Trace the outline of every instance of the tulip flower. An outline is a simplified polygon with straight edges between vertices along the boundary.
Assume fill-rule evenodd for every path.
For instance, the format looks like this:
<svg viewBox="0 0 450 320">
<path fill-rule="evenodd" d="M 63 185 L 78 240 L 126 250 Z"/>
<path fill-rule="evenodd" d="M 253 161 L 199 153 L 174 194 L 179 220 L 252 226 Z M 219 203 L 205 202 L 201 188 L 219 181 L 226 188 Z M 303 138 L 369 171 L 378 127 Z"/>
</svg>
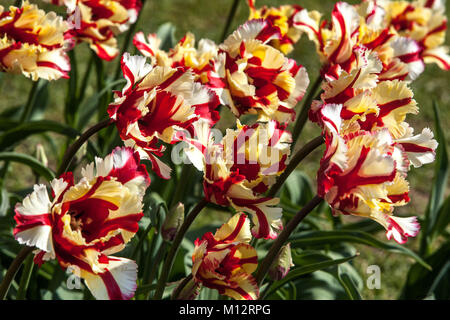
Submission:
<svg viewBox="0 0 450 320">
<path fill-rule="evenodd" d="M 321 107 L 318 117 L 326 138 L 326 148 L 318 173 L 318 194 L 328 202 L 334 213 L 350 214 L 370 218 L 376 221 L 385 227 L 388 240 L 392 237 L 399 243 L 405 243 L 408 237 L 416 236 L 420 228 L 415 217 L 396 217 L 392 215 L 394 208 L 398 206 L 403 206 L 409 202 L 409 185 L 406 179 L 406 174 L 409 169 L 410 161 L 418 166 L 432 161 L 437 144 L 430 130 L 426 128 L 421 135 L 409 138 L 405 149 L 402 145 L 403 140 L 395 140 L 387 127 L 371 131 L 360 130 L 346 134 L 341 116 L 342 105 L 336 104 L 328 104 Z M 406 152 L 408 148 L 415 151 L 410 154 Z"/>
<path fill-rule="evenodd" d="M 269 42 L 270 45 L 279 50 L 284 54 L 287 54 L 293 51 L 295 45 L 300 39 L 302 32 L 295 28 L 293 23 L 293 19 L 296 13 L 303 9 L 300 5 L 283 5 L 279 7 L 270 7 L 264 6 L 258 9 L 255 6 L 255 0 L 247 0 L 250 10 L 250 14 L 248 20 L 259 19 L 264 19 L 280 29 L 280 35 L 279 39 L 274 39 Z"/>
<path fill-rule="evenodd" d="M 68 29 L 67 23 L 53 12 L 46 13 L 38 8 L 37 5 L 31 4 L 27 1 L 23 1 L 22 6 L 18 7 L 10 6 L 9 11 L 5 11 L 4 7 L 0 5 L 0 70 L 9 73 L 21 73 L 34 81 L 39 79 L 52 80 L 56 80 L 60 78 L 68 78 L 68 73 L 70 70 L 70 63 L 65 51 L 66 42 L 64 36 Z"/>
<path fill-rule="evenodd" d="M 137 266 L 134 261 L 112 255 L 122 250 L 139 229 L 138 223 L 142 216 L 142 201 L 144 193 L 150 182 L 145 166 L 139 163 L 139 155 L 130 148 L 117 148 L 104 159 L 99 158 L 82 170 L 82 179 L 75 185 L 72 173 L 67 173 L 51 182 L 52 194 L 51 199 L 44 185 L 36 185 L 33 192 L 24 199 L 22 203 L 18 203 L 15 208 L 17 225 L 14 230 L 14 236 L 19 243 L 36 248 L 34 262 L 40 264 L 56 258 L 62 268 L 71 270 L 85 280 L 86 285 L 97 299 L 132 299 L 137 286 Z"/>
<path fill-rule="evenodd" d="M 448 47 L 443 45 L 445 41 L 445 35 L 447 27 L 447 19 L 445 15 L 445 6 L 444 1 L 434 0 L 429 1 L 423 0 L 417 0 L 412 2 L 402 1 L 390 1 L 382 2 L 378 5 L 385 11 L 385 23 L 396 30 L 399 35 L 410 39 L 416 43 L 419 48 L 418 56 L 418 60 L 423 63 L 436 63 L 441 69 L 450 70 L 450 57 L 448 54 Z M 411 59 L 410 56 L 405 58 Z"/>
<path fill-rule="evenodd" d="M 268 44 L 269 40 L 278 39 L 280 34 L 279 29 L 265 20 L 259 19 L 248 21 L 242 25 L 219 46 L 219 54 L 217 60 L 217 77 L 224 80 L 224 87 L 216 90 L 223 105 L 228 105 L 237 118 L 245 114 L 256 114 L 261 121 L 275 120 L 282 123 L 289 123 L 295 119 L 295 112 L 294 107 L 302 98 L 309 84 L 309 79 L 305 68 L 297 64 L 294 60 L 286 58 L 281 52 Z"/>
<path fill-rule="evenodd" d="M 274 239 L 282 228 L 281 218 L 282 214 L 281 208 L 274 207 L 280 202 L 278 198 L 265 197 L 261 194 L 275 182 L 277 176 L 283 172 L 285 168 L 286 158 L 289 153 L 290 134 L 279 128 L 275 121 L 265 124 L 259 123 L 251 127 L 238 125 L 237 131 L 229 130 L 221 142 L 214 142 L 208 122 L 200 121 L 195 124 L 195 137 L 191 139 L 185 136 L 180 138 L 192 145 L 184 151 L 195 167 L 204 173 L 204 180 L 203 187 L 206 199 L 210 202 L 223 206 L 232 206 L 235 210 L 251 213 L 253 222 L 252 235 L 258 238 Z"/>
<path fill-rule="evenodd" d="M 130 25 L 136 22 L 142 5 L 141 0 L 48 0 L 46 1 L 60 6 L 65 5 L 68 11 L 68 20 L 73 24 L 66 36 L 72 40 L 72 46 L 80 42 L 84 42 L 88 43 L 93 51 L 102 59 L 109 61 L 115 58 L 119 53 L 115 36 L 128 30 Z"/>
<path fill-rule="evenodd" d="M 166 179 L 170 178 L 170 167 L 157 158 L 163 155 L 164 145 L 157 145 L 161 141 L 168 143 L 174 143 L 178 141 L 176 133 L 183 130 L 192 128 L 193 123 L 201 119 L 205 119 L 213 125 L 219 118 L 217 108 L 219 104 L 218 98 L 214 92 L 201 84 L 194 81 L 194 76 L 192 72 L 183 68 L 162 67 L 158 66 L 154 67 L 146 63 L 145 57 L 135 56 L 125 53 L 122 59 L 122 70 L 127 83 L 122 91 L 115 92 L 115 101 L 109 105 L 108 112 L 111 118 L 115 120 L 120 136 L 127 146 L 131 146 L 138 150 L 142 158 L 150 159 L 154 171 L 161 177 Z"/>
<path fill-rule="evenodd" d="M 198 48 L 195 47 L 195 36 L 189 32 L 181 39 L 175 47 L 166 52 L 160 49 L 161 41 L 156 34 L 150 34 L 145 36 L 143 32 L 139 32 L 134 36 L 133 43 L 142 55 L 151 59 L 153 66 L 171 67 L 175 68 L 180 67 L 194 72 L 195 80 L 209 87 L 223 87 L 223 83 L 219 78 L 215 77 L 217 63 L 215 62 L 218 52 L 218 46 L 212 41 L 208 39 L 201 39 L 198 43 Z"/>
<path fill-rule="evenodd" d="M 245 214 L 236 214 L 213 235 L 211 232 L 206 233 L 202 238 L 195 241 L 195 248 L 192 257 L 193 264 L 192 273 L 195 281 L 200 283 L 206 287 L 218 290 L 220 294 L 226 295 L 238 300 L 256 300 L 259 296 L 259 289 L 254 278 L 251 274 L 256 270 L 257 264 L 257 254 L 255 249 L 247 243 L 251 241 L 250 226 L 250 222 Z"/>
</svg>

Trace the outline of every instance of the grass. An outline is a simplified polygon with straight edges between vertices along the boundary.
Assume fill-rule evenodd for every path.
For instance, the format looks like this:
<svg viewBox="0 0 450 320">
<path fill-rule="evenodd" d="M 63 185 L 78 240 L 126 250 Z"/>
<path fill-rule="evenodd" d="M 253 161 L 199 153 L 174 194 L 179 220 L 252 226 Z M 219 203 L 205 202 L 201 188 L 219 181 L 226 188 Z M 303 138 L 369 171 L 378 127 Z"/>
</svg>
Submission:
<svg viewBox="0 0 450 320">
<path fill-rule="evenodd" d="M 162 23 L 171 22 L 176 28 L 176 38 L 180 39 L 188 31 L 194 32 L 197 39 L 208 38 L 218 42 L 223 30 L 233 0 L 167 0 L 163 1 L 147 0 L 136 30 L 151 33 L 155 32 Z M 450 73 L 442 71 L 436 65 L 427 65 L 426 71 L 411 85 L 421 111 L 419 116 L 410 116 L 408 120 L 418 133 L 424 127 L 433 127 L 433 118 L 432 101 L 436 100 L 440 107 L 442 128 L 450 128 L 450 93 L 448 89 L 450 85 Z M 363 278 L 368 265 L 377 264 L 382 268 L 382 289 L 378 290 L 363 289 L 363 297 L 374 299 L 392 299 L 397 297 L 411 262 L 400 255 L 387 254 L 378 250 L 360 246 L 358 249 L 362 254 L 355 262 Z M 433 173 L 433 165 L 428 165 L 417 170 L 413 169 L 409 176 L 412 200 L 409 205 L 398 210 L 398 214 L 415 215 L 422 215 L 426 205 Z M 8 109 L 24 104 L 32 82 L 20 75 L 10 75 L 2 74 L 0 81 L 0 93 L 2 97 L 0 105 L 0 113 Z M 291 57 L 306 67 L 311 79 L 317 76 L 319 69 L 319 61 L 312 43 L 304 36 L 297 45 Z M 68 80 L 60 80 L 49 84 L 51 94 L 48 108 L 42 117 L 57 121 L 63 121 L 63 104 Z M 290 0 L 256 0 L 256 7 L 264 5 L 277 6 L 285 4 L 299 4 L 305 8 L 318 10 L 328 17 L 336 1 L 328 0 L 317 1 L 313 0 L 294 1 Z M 34 175 L 19 165 L 12 165 L 8 175 L 8 189 L 15 190 L 31 187 L 34 182 Z M 321 151 L 315 151 L 300 168 L 314 180 Z M 39 136 L 35 136 L 21 144 L 16 151 L 32 154 L 37 143 L 41 143 L 50 151 L 50 145 Z M 230 28 L 230 32 L 248 18 L 248 9 L 245 0 L 241 0 L 235 17 Z M 80 71 L 84 72 L 90 52 L 86 45 L 80 45 L 76 50 Z M 309 122 L 300 138 L 301 142 L 306 142 L 319 133 L 319 129 Z M 62 9 L 37 1 L 31 1 L 46 9 L 50 9 L 63 13 Z M 119 58 L 107 64 L 107 72 L 114 73 Z M 95 92 L 95 77 L 91 77 L 92 82 L 87 89 L 87 96 Z M 63 143 L 64 139 L 55 135 L 50 135 L 57 145 Z M 5 7 L 15 2 L 11 0 L 1 1 Z M 417 241 L 410 241 L 408 245 L 414 249 L 417 245 Z M 56 166 L 55 157 L 51 157 L 50 166 Z M 450 130 L 445 130 L 446 138 L 450 142 Z M 377 235 L 384 240 L 384 233 Z M 19 177 L 14 174 L 21 171 Z M 123 42 L 123 35 L 118 40 Z M 348 1 L 353 4 L 359 1 Z M 447 46 L 449 41 L 447 36 Z"/>
</svg>

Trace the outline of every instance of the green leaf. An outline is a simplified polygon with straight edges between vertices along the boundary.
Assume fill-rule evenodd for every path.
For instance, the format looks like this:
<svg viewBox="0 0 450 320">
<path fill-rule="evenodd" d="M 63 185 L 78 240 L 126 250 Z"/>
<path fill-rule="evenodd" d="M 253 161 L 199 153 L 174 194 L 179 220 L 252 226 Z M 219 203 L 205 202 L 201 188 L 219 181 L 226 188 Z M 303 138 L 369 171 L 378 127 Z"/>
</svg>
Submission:
<svg viewBox="0 0 450 320">
<path fill-rule="evenodd" d="M 39 120 L 43 118 L 49 101 L 49 81 L 43 81 L 43 80 L 39 82 L 35 99 L 32 107 L 32 111 L 30 117 L 30 119 L 35 120 Z"/>
<path fill-rule="evenodd" d="M 362 300 L 362 297 L 356 285 L 353 280 L 346 271 L 344 271 L 338 265 L 336 274 L 337 278 L 343 287 L 346 292 L 348 296 L 351 300 Z"/>
<path fill-rule="evenodd" d="M 11 161 L 21 163 L 26 165 L 41 176 L 50 181 L 55 178 L 55 174 L 50 169 L 46 167 L 34 157 L 24 154 L 12 152 L 0 152 L 0 160 Z"/>
<path fill-rule="evenodd" d="M 141 285 L 137 288 L 135 295 L 136 296 L 143 294 L 147 294 L 151 291 L 156 289 L 156 283 L 153 284 Z"/>
<path fill-rule="evenodd" d="M 369 233 L 375 233 L 384 230 L 384 228 L 378 223 L 373 220 L 369 219 L 361 219 L 363 220 L 357 222 L 351 223 L 346 223 L 339 227 L 339 229 L 344 230 L 348 230 L 363 231 Z"/>
<path fill-rule="evenodd" d="M 19 121 L 10 119 L 5 117 L 0 117 L 0 131 L 3 132 L 14 128 L 18 126 L 19 125 Z"/>
<path fill-rule="evenodd" d="M 76 59 L 75 50 L 69 50 L 68 55 L 70 59 L 71 65 L 71 69 L 69 73 L 69 78 L 67 84 L 66 100 L 64 112 L 65 121 L 69 124 L 73 124 L 77 111 L 77 95 L 78 73 L 78 65 Z"/>
<path fill-rule="evenodd" d="M 176 42 L 175 38 L 175 34 L 176 28 L 172 23 L 168 22 L 161 25 L 156 32 L 159 39 L 160 37 L 161 41 L 161 45 L 160 46 L 161 50 L 167 51 L 175 46 Z"/>
<path fill-rule="evenodd" d="M 423 224 L 421 236 L 420 250 L 421 254 L 428 254 L 429 252 L 430 246 L 434 236 L 432 232 L 436 230 L 436 222 L 443 218 L 439 218 L 439 209 L 443 202 L 447 182 L 448 172 L 448 166 L 449 162 L 446 142 L 444 133 L 440 121 L 439 108 L 434 100 L 433 107 L 435 119 L 435 129 L 436 139 L 439 145 L 436 151 L 435 170 L 430 197 L 425 214 L 425 220 Z"/>
<path fill-rule="evenodd" d="M 443 233 L 448 225 L 450 224 L 450 196 L 448 196 L 438 211 L 436 221 L 431 230 L 431 235 L 434 237 L 438 235 Z"/>
<path fill-rule="evenodd" d="M 287 205 L 293 206 L 297 208 L 300 206 L 305 205 L 308 201 L 312 199 L 313 195 L 313 190 L 311 182 L 309 177 L 303 172 L 299 170 L 294 170 L 288 178 L 282 188 L 281 193 L 281 201 Z"/>
<path fill-rule="evenodd" d="M 46 120 L 41 120 L 37 121 L 33 121 L 25 123 L 7 131 L 0 136 L 0 150 L 3 150 L 16 144 L 30 136 L 36 134 L 47 132 L 53 132 L 68 136 L 72 138 L 76 138 L 79 134 L 78 131 L 68 126 L 54 121 Z"/>
<path fill-rule="evenodd" d="M 332 259 L 325 255 L 316 253 L 315 257 L 319 262 L 312 263 L 300 266 L 295 268 L 290 271 L 286 277 L 279 281 L 273 283 L 272 287 L 271 287 L 266 295 L 267 296 L 274 292 L 279 288 L 288 283 L 297 279 L 302 276 L 316 271 L 325 269 L 351 260 L 357 256 L 353 256 L 339 259 Z M 309 259 L 313 258 L 310 255 Z"/>
<path fill-rule="evenodd" d="M 424 299 L 433 295 L 437 299 L 441 299 L 446 300 L 450 299 L 449 281 L 450 277 L 450 263 L 449 259 L 450 255 L 450 241 L 446 241 L 438 250 L 424 260 L 433 267 L 432 271 L 427 270 L 421 265 L 417 263 L 411 267 L 408 273 L 406 282 L 403 288 L 402 293 L 400 298 L 410 300 Z"/>
<path fill-rule="evenodd" d="M 80 112 L 77 115 L 80 117 L 76 119 L 76 127 L 80 130 L 84 128 L 89 122 L 93 115 L 95 115 L 100 99 L 112 90 L 112 88 L 119 84 L 127 82 L 123 78 L 106 84 L 104 88 L 95 94 L 92 95 L 85 99 L 84 100 L 79 107 Z"/>
<path fill-rule="evenodd" d="M 396 243 L 390 243 L 382 242 L 366 232 L 342 230 L 335 230 L 333 231 L 318 231 L 304 232 L 300 235 L 294 236 L 291 241 L 291 247 L 293 248 L 323 245 L 330 245 L 342 242 L 347 242 L 363 244 L 376 248 L 385 250 L 392 252 L 404 254 L 411 257 L 428 269 L 432 268 L 419 256 L 411 250 Z"/>
</svg>

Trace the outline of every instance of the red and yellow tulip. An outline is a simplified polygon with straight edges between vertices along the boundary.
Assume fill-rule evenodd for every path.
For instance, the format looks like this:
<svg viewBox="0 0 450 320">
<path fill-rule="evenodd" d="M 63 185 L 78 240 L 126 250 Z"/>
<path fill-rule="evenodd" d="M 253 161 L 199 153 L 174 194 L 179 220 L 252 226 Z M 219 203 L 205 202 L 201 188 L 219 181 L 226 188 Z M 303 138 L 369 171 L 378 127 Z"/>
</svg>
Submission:
<svg viewBox="0 0 450 320">
<path fill-rule="evenodd" d="M 19 243 L 36 247 L 34 262 L 40 264 L 56 258 L 62 268 L 68 268 L 85 280 L 86 285 L 97 299 L 129 299 L 133 297 L 137 286 L 137 266 L 134 261 L 112 255 L 122 250 L 138 230 L 138 223 L 142 216 L 142 200 L 145 190 L 151 182 L 144 165 L 140 164 L 139 155 L 130 148 L 117 148 L 103 160 L 99 158 L 82 170 L 82 179 L 75 185 L 72 173 L 67 173 L 51 182 L 52 198 L 50 198 L 45 185 L 36 185 L 33 192 L 17 205 L 15 219 L 17 224 L 13 234 Z"/>
<path fill-rule="evenodd" d="M 0 4 L 0 70 L 9 73 L 21 73 L 35 81 L 41 78 L 47 80 L 55 80 L 61 78 L 68 78 L 68 73 L 70 69 L 69 59 L 65 51 L 66 44 L 64 35 L 68 29 L 68 25 L 58 16 L 53 12 L 46 13 L 35 5 L 25 0 L 20 8 L 11 6 L 7 12 Z"/>
<path fill-rule="evenodd" d="M 259 298 L 259 289 L 254 278 L 251 274 L 256 270 L 258 261 L 256 250 L 249 243 L 251 239 L 250 226 L 250 222 L 246 215 L 242 213 L 235 215 L 226 223 L 219 228 L 214 235 L 210 232 L 206 233 L 202 238 L 195 241 L 195 248 L 192 257 L 193 264 L 192 273 L 195 281 L 200 283 L 206 287 L 218 290 L 220 294 L 226 295 L 234 299 L 241 300 L 254 300 Z"/>
</svg>

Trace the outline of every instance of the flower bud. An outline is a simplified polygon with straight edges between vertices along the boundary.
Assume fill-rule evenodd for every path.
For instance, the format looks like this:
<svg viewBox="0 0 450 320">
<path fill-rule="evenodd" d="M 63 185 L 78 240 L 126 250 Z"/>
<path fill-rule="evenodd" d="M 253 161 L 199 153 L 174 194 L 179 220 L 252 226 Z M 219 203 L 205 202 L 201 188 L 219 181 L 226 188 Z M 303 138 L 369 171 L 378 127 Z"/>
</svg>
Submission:
<svg viewBox="0 0 450 320">
<path fill-rule="evenodd" d="M 177 300 L 194 300 L 199 294 L 202 286 L 200 282 L 195 281 L 195 279 L 191 277 L 188 277 L 183 280 L 172 293 L 172 299 Z"/>
<path fill-rule="evenodd" d="M 271 280 L 277 281 L 282 279 L 286 276 L 290 269 L 290 268 L 294 266 L 292 259 L 291 253 L 290 242 L 280 249 L 280 251 L 277 257 L 272 264 L 269 270 L 269 276 L 273 279 Z"/>
<path fill-rule="evenodd" d="M 163 224 L 161 228 L 161 233 L 164 240 L 169 241 L 173 241 L 177 233 L 184 221 L 184 206 L 180 201 L 178 204 L 171 208 L 167 214 Z"/>
<path fill-rule="evenodd" d="M 48 160 L 46 155 L 45 150 L 42 144 L 37 144 L 36 149 L 36 157 L 46 168 L 48 165 Z"/>
</svg>

